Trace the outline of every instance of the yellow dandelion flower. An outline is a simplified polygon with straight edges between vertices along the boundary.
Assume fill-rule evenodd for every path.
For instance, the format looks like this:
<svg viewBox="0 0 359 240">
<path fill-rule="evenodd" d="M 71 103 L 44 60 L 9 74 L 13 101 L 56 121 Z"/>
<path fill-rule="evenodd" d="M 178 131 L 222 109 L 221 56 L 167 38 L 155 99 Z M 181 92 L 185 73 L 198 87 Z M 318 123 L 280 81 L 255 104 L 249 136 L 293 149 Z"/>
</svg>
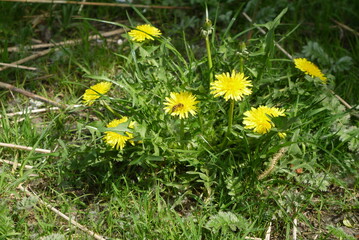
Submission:
<svg viewBox="0 0 359 240">
<path fill-rule="evenodd" d="M 106 131 L 104 136 L 103 138 L 105 142 L 113 148 L 119 149 L 120 147 L 121 151 L 124 147 L 127 141 L 128 141 L 133 145 L 134 145 L 134 141 L 129 140 L 133 138 L 133 134 L 128 132 L 125 132 L 126 136 L 119 133 L 110 131 Z M 120 124 L 128 121 L 128 117 L 124 117 L 120 119 L 116 119 L 112 121 L 106 126 L 107 128 L 116 127 Z M 128 127 L 130 128 L 134 128 L 135 122 L 130 122 Z"/>
<path fill-rule="evenodd" d="M 281 116 L 285 116 L 284 111 L 274 107 L 261 106 L 257 108 L 251 108 L 251 110 L 245 112 L 244 115 L 245 116 L 243 120 L 244 128 L 247 129 L 253 129 L 253 132 L 261 134 L 264 134 L 268 132 L 273 126 L 274 128 L 274 124 L 268 116 L 275 117 Z"/>
<path fill-rule="evenodd" d="M 233 70 L 231 74 L 227 72 L 228 73 L 225 73 L 219 74 L 215 76 L 217 80 L 211 83 L 211 93 L 216 97 L 224 95 L 225 100 L 228 101 L 229 99 L 238 100 L 242 100 L 242 99 L 245 95 L 249 95 L 253 92 L 252 91 L 249 87 L 253 86 L 252 85 L 250 80 L 247 80 L 248 77 L 245 77 L 243 73 L 237 73 Z"/>
<path fill-rule="evenodd" d="M 199 102 L 197 100 L 196 102 L 196 97 L 189 92 L 183 92 L 177 93 L 171 92 L 170 97 L 166 97 L 166 102 L 163 104 L 167 106 L 164 108 L 165 112 L 174 116 L 178 115 L 180 119 L 184 118 L 188 118 L 189 113 L 190 113 L 195 116 L 197 108 L 195 105 Z"/>
<path fill-rule="evenodd" d="M 90 87 L 90 88 L 86 90 L 82 97 L 83 97 L 83 103 L 86 105 L 91 106 L 94 102 L 97 99 L 101 97 L 101 95 L 103 95 L 107 93 L 110 89 L 112 84 L 108 82 L 102 82 L 100 83 L 99 83 Z"/>
<path fill-rule="evenodd" d="M 153 36 L 156 37 L 160 36 L 162 34 L 159 29 L 148 24 L 144 24 L 146 25 L 141 25 L 132 30 L 128 33 L 132 40 L 138 42 L 142 42 L 146 40 L 146 39 L 150 40 L 154 40 Z"/>
<path fill-rule="evenodd" d="M 305 73 L 313 77 L 317 77 L 320 79 L 321 79 L 324 84 L 327 82 L 327 79 L 321 71 L 316 65 L 304 58 L 296 58 L 298 59 L 294 59 L 295 67 Z"/>
</svg>

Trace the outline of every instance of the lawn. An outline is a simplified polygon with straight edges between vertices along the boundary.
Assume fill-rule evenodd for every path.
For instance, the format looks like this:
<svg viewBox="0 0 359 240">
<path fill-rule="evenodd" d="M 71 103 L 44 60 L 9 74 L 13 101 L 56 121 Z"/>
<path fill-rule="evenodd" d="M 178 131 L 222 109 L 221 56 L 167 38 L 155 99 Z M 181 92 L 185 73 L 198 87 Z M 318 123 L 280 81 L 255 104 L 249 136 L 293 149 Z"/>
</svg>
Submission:
<svg viewBox="0 0 359 240">
<path fill-rule="evenodd" d="M 129 4 L 122 1 L 78 2 L 29 2 L 18 0 L 0 1 L 0 112 L 0 239 L 264 239 L 359 239 L 358 171 L 359 167 L 359 28 L 359 2 L 306 1 L 258 0 L 242 1 L 161 1 L 139 0 Z"/>
</svg>

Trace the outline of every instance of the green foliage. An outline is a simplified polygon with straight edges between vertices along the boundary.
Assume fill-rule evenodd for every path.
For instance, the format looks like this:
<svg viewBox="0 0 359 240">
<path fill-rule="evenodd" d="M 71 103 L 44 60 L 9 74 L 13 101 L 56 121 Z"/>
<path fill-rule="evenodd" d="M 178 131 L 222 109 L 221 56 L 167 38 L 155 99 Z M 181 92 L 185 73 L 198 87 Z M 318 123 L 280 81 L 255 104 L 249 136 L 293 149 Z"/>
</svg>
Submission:
<svg viewBox="0 0 359 240">
<path fill-rule="evenodd" d="M 349 150 L 358 153 L 359 139 L 359 131 L 358 127 L 352 125 L 350 118 L 350 113 L 345 111 L 344 107 L 337 98 L 336 98 L 331 94 L 325 93 L 321 95 L 323 100 L 321 103 L 332 115 L 332 124 L 331 126 L 333 131 L 339 136 L 339 140 L 344 143 L 347 143 Z"/>
<path fill-rule="evenodd" d="M 20 235 L 20 234 L 15 231 L 14 224 L 15 226 L 14 222 L 11 217 L 8 207 L 5 203 L 6 202 L 2 202 L 0 205 L 0 233 L 1 239 L 10 239 L 13 237 Z"/>
<path fill-rule="evenodd" d="M 231 212 L 225 212 L 219 211 L 218 214 L 211 216 L 209 220 L 206 224 L 205 227 L 209 229 L 215 233 L 218 233 L 221 229 L 222 233 L 225 233 L 230 230 L 235 232 L 236 231 L 242 231 L 246 230 L 250 226 L 249 225 L 246 219 Z"/>
<path fill-rule="evenodd" d="M 41 238 L 41 240 L 63 240 L 67 239 L 65 237 L 65 235 L 59 234 L 54 233 L 56 234 L 51 234 Z"/>
<path fill-rule="evenodd" d="M 341 239 L 355 240 L 356 238 L 352 236 L 345 233 L 342 228 L 340 228 L 329 225 L 330 226 L 327 226 L 328 231 L 329 229 L 329 234 L 338 238 Z"/>
<path fill-rule="evenodd" d="M 301 182 L 305 185 L 309 186 L 317 190 L 322 191 L 328 191 L 328 187 L 329 187 L 331 183 L 328 180 L 328 176 L 327 176 L 323 173 L 315 173 L 312 175 L 304 175 L 301 180 Z"/>
<path fill-rule="evenodd" d="M 19 201 L 16 208 L 18 209 L 16 210 L 28 210 L 32 208 L 36 205 L 37 201 L 37 198 L 33 196 L 31 197 L 26 198 L 28 197 L 23 198 L 20 202 Z"/>
<path fill-rule="evenodd" d="M 183 55 L 165 36 L 150 42 L 140 43 L 129 41 L 129 48 L 118 55 L 123 61 L 120 74 L 114 75 L 106 74 L 98 75 L 90 69 L 81 65 L 86 77 L 99 81 L 110 81 L 114 86 L 113 92 L 90 108 L 102 120 L 95 122 L 80 123 L 77 135 L 86 137 L 86 129 L 91 132 L 91 146 L 79 146 L 70 150 L 79 160 L 65 166 L 66 171 L 84 174 L 85 180 L 94 173 L 95 179 L 101 178 L 103 183 L 116 179 L 115 175 L 127 166 L 127 175 L 143 180 L 142 173 L 150 175 L 170 188 L 195 191 L 212 201 L 217 198 L 216 189 L 227 189 L 224 194 L 233 200 L 251 185 L 256 184 L 257 176 L 266 169 L 262 161 L 269 158 L 282 147 L 290 146 L 289 155 L 283 157 L 290 163 L 298 164 L 297 160 L 308 154 L 300 148 L 311 148 L 317 156 L 311 156 L 312 162 L 299 164 L 315 174 L 318 159 L 322 156 L 318 149 L 327 148 L 325 144 L 310 141 L 311 133 L 307 126 L 313 129 L 319 128 L 320 122 L 326 122 L 330 118 L 334 118 L 339 122 L 343 122 L 340 116 L 344 109 L 333 110 L 332 104 L 325 104 L 336 99 L 321 82 L 308 76 L 295 78 L 290 69 L 285 72 L 272 66 L 274 54 L 275 31 L 287 9 L 284 9 L 274 20 L 260 25 L 269 31 L 263 38 L 254 39 L 250 47 L 240 47 L 241 52 L 238 58 L 238 42 L 230 38 L 218 42 L 213 39 L 211 43 L 213 52 L 214 72 L 219 73 L 242 68 L 245 61 L 245 71 L 255 83 L 253 93 L 248 100 L 237 103 L 234 111 L 235 121 L 230 136 L 227 136 L 228 128 L 226 115 L 228 104 L 218 98 L 214 98 L 209 94 L 208 69 L 204 64 L 207 60 L 205 56 L 198 58 L 189 46 L 185 46 L 187 54 Z M 285 107 L 287 116 L 272 120 L 276 127 L 264 136 L 253 134 L 242 127 L 243 112 L 254 106 L 279 104 Z M 163 103 L 170 92 L 190 91 L 195 94 L 200 102 L 197 116 L 183 120 L 179 120 L 165 113 Z M 134 146 L 127 145 L 123 150 L 118 152 L 103 144 L 102 136 L 110 131 L 122 134 L 133 133 Z M 129 128 L 128 122 L 111 129 L 104 126 L 111 120 L 125 115 L 137 123 L 135 128 Z M 338 131 L 328 126 L 325 130 L 333 139 L 350 142 L 354 139 L 337 136 Z M 292 135 L 291 140 L 280 140 L 274 133 L 285 132 Z M 312 186 L 324 191 L 328 184 L 316 179 L 322 184 L 311 182 Z M 323 50 L 313 43 L 318 54 L 313 56 L 323 55 Z M 100 166 L 101 172 L 91 173 L 94 166 Z M 327 95 L 317 95 L 318 90 Z M 122 162 L 121 167 L 113 163 Z M 346 169 L 347 163 L 340 163 Z M 355 143 L 349 142 L 351 148 Z M 302 179 L 303 184 L 309 183 Z M 103 111 L 95 109 L 102 107 Z"/>
<path fill-rule="evenodd" d="M 13 205 L 0 205 L 0 233 L 9 238 L 16 238 L 20 233 L 29 238 L 54 239 L 77 238 L 86 239 L 66 222 L 62 222 L 33 198 L 15 196 L 15 200 L 11 194 L 21 182 L 29 182 L 34 191 L 67 214 L 74 215 L 79 222 L 109 238 L 138 239 L 235 239 L 248 236 L 263 237 L 269 222 L 273 221 L 273 233 L 281 239 L 289 238 L 294 218 L 311 229 L 328 225 L 309 223 L 314 220 L 321 221 L 320 212 L 330 211 L 328 203 L 350 209 L 357 181 L 359 133 L 355 109 L 348 111 L 332 92 L 345 87 L 352 91 L 349 96 L 357 96 L 355 88 L 357 56 L 354 51 L 347 51 L 326 38 L 318 39 L 312 35 L 311 25 L 323 30 L 323 25 L 307 22 L 305 16 L 323 16 L 330 11 L 329 3 L 323 3 L 323 11 L 315 15 L 301 10 L 303 4 L 314 8 L 319 1 L 303 2 L 273 1 L 268 5 L 262 1 L 252 0 L 245 3 L 230 0 L 223 2 L 207 1 L 208 15 L 213 24 L 213 31 L 206 43 L 201 34 L 205 11 L 198 15 L 198 9 L 181 10 L 129 9 L 119 12 L 113 8 L 84 9 L 79 13 L 79 6 L 57 5 L 50 7 L 51 13 L 46 20 L 55 40 L 79 35 L 83 42 L 75 47 L 67 46 L 34 63 L 41 71 L 24 73 L 20 70 L 9 69 L 0 73 L 3 78 L 38 94 L 58 99 L 67 104 L 79 103 L 86 88 L 103 81 L 112 83 L 112 89 L 95 101 L 94 105 L 44 114 L 37 119 L 1 117 L 0 141 L 36 147 L 56 149 L 55 153 L 46 156 L 32 152 L 26 153 L 11 149 L 0 148 L 0 156 L 35 166 L 33 170 L 5 168 L 9 175 L 0 172 L 0 197 L 6 196 Z M 252 94 L 234 103 L 234 111 L 230 113 L 231 103 L 210 93 L 210 76 L 233 71 L 243 71 L 253 85 Z M 162 31 L 162 36 L 146 42 L 133 42 L 126 32 L 121 35 L 122 44 L 118 45 L 102 40 L 94 44 L 87 40 L 88 36 L 103 29 L 122 27 L 129 31 L 143 22 L 152 23 Z M 272 124 L 269 132 L 262 135 L 245 128 L 243 122 L 246 111 L 260 106 L 278 107 L 285 110 L 286 116 L 273 118 L 267 114 Z M 165 102 L 172 92 L 190 91 L 199 101 L 196 115 L 181 120 L 165 112 Z M 328 79 L 328 85 L 302 72 L 276 48 L 278 42 L 293 56 L 304 56 L 318 65 Z M 0 45 L 5 48 L 38 37 L 41 31 L 28 24 L 17 34 L 13 28 L 0 28 Z M 14 100 L 5 93 L 0 94 L 3 113 L 22 110 L 25 99 Z M 121 151 L 106 143 L 104 137 L 109 132 L 132 136 Z M 15 21 L 11 16 L 38 13 L 47 9 L 18 8 L 1 3 L 11 14 L 0 18 Z M 349 235 L 332 226 L 322 233 L 344 238 Z M 13 53 L 2 51 L 4 61 L 10 61 L 27 52 Z M 108 122 L 128 116 L 129 121 L 112 128 L 107 127 Z M 251 16 L 256 24 L 249 24 L 242 16 L 242 10 Z M 33 77 L 40 77 L 45 73 L 53 75 L 43 80 L 33 81 Z M 205 9 L 203 1 L 192 0 L 192 3 Z M 181 2 L 168 1 L 168 5 L 187 5 Z M 262 27 L 267 33 L 263 35 L 256 27 Z M 278 133 L 286 133 L 286 139 L 279 138 Z M 209 64 L 208 54 L 212 56 L 213 65 Z M 86 18 L 109 19 L 114 22 Z M 129 21 L 122 21 L 121 17 L 129 17 Z M 131 121 L 137 122 L 134 127 L 130 126 Z M 304 217 L 303 212 L 314 215 Z M 78 14 L 85 17 L 73 19 Z"/>
<path fill-rule="evenodd" d="M 337 60 L 335 60 L 329 56 L 319 44 L 319 43 L 311 41 L 308 41 L 307 45 L 303 46 L 302 54 L 307 58 L 311 60 L 311 61 L 315 61 L 317 62 L 322 66 L 328 68 L 328 73 L 340 73 L 344 71 L 348 71 L 352 68 L 353 62 L 352 58 L 349 56 L 345 56 L 341 57 Z"/>
</svg>

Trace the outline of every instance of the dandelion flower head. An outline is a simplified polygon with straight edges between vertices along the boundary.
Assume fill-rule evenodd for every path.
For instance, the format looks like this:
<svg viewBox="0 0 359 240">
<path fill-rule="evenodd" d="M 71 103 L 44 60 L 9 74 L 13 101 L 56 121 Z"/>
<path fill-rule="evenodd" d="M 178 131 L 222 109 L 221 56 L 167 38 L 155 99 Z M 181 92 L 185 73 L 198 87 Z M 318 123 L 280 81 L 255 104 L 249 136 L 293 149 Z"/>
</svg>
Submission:
<svg viewBox="0 0 359 240">
<path fill-rule="evenodd" d="M 101 95 L 103 95 L 107 93 L 110 89 L 112 84 L 108 82 L 102 82 L 100 83 L 99 83 L 90 87 L 90 88 L 86 90 L 82 97 L 83 97 L 83 103 L 86 105 L 91 106 L 94 102 L 97 99 L 101 97 Z"/>
<path fill-rule="evenodd" d="M 161 35 L 162 34 L 159 29 L 148 24 L 144 24 L 146 25 L 140 25 L 135 28 L 128 33 L 132 40 L 138 42 L 142 42 L 146 40 L 146 39 L 150 40 L 154 40 L 153 36 L 157 37 Z"/>
<path fill-rule="evenodd" d="M 165 112 L 172 115 L 173 116 L 179 116 L 180 119 L 184 118 L 188 118 L 189 114 L 195 115 L 196 113 L 197 108 L 195 105 L 199 102 L 195 99 L 197 98 L 189 92 L 181 92 L 177 93 L 171 92 L 170 97 L 166 97 L 164 104 L 167 107 L 164 107 Z"/>
<path fill-rule="evenodd" d="M 264 134 L 268 132 L 274 125 L 270 118 L 271 117 L 285 116 L 284 111 L 274 107 L 261 106 L 257 108 L 251 108 L 251 110 L 245 112 L 244 115 L 245 116 L 243 120 L 244 128 L 247 129 L 253 129 L 253 132 L 261 134 Z"/>
<path fill-rule="evenodd" d="M 249 88 L 253 86 L 252 85 L 250 80 L 247 80 L 248 77 L 245 77 L 243 73 L 237 73 L 233 70 L 231 74 L 227 72 L 228 73 L 225 73 L 219 74 L 215 76 L 217 80 L 211 83 L 211 93 L 216 97 L 224 95 L 225 100 L 228 101 L 229 99 L 238 100 L 242 100 L 245 94 L 246 95 L 250 95 L 253 91 Z"/>
<path fill-rule="evenodd" d="M 106 130 L 104 138 L 103 136 L 103 138 L 105 142 L 113 148 L 119 149 L 120 147 L 121 151 L 124 147 L 127 141 L 128 141 L 133 145 L 134 145 L 134 141 L 129 140 L 133 138 L 133 134 L 128 132 L 125 132 L 125 136 L 117 132 L 107 131 Z M 106 127 L 108 128 L 117 127 L 119 124 L 124 123 L 128 121 L 128 117 L 124 117 L 120 119 L 115 119 L 109 123 Z M 135 124 L 135 122 L 130 122 L 128 128 L 133 128 Z"/>
<path fill-rule="evenodd" d="M 295 67 L 305 73 L 313 77 L 317 77 L 320 79 L 321 79 L 324 84 L 327 82 L 327 79 L 321 71 L 316 65 L 304 58 L 296 58 L 298 59 L 294 59 Z"/>
</svg>

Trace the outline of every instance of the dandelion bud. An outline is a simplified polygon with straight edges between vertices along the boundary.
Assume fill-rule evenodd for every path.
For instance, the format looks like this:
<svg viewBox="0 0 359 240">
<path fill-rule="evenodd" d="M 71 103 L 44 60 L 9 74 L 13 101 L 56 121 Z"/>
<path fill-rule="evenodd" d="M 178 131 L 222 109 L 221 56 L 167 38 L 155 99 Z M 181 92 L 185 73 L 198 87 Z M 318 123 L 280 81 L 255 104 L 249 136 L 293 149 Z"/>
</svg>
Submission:
<svg viewBox="0 0 359 240">
<path fill-rule="evenodd" d="M 201 30 L 201 35 L 205 37 L 208 37 L 211 33 L 212 35 L 213 30 L 213 26 L 211 20 L 207 19 L 206 20 L 204 24 L 202 29 Z"/>
</svg>

